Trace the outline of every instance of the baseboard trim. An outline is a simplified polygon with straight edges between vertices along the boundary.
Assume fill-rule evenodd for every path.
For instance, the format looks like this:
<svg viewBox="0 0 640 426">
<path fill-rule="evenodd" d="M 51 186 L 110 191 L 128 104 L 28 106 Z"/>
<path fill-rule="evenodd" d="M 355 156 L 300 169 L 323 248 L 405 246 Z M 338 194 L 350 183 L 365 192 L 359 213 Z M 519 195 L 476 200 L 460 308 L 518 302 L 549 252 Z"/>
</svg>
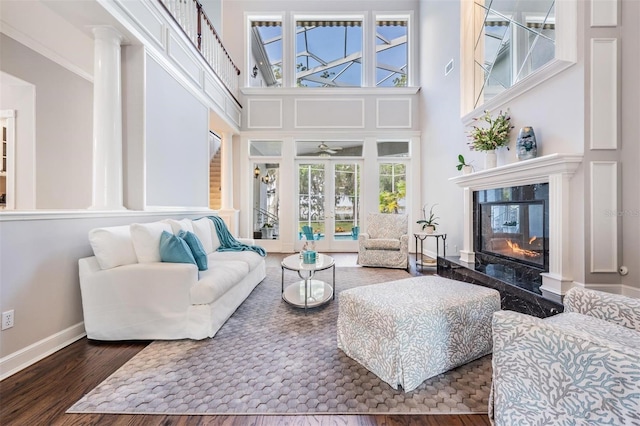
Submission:
<svg viewBox="0 0 640 426">
<path fill-rule="evenodd" d="M 35 343 L 0 359 L 0 381 L 30 366 L 61 349 L 86 336 L 83 322 L 81 322 Z"/>
</svg>

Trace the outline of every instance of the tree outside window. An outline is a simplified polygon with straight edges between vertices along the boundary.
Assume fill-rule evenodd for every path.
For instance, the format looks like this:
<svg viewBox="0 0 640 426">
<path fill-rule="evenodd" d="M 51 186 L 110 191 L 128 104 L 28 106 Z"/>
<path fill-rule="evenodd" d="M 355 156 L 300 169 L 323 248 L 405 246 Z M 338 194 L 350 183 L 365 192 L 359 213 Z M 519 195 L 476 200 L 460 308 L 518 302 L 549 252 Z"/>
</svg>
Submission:
<svg viewBox="0 0 640 426">
<path fill-rule="evenodd" d="M 379 200 L 379 211 L 382 213 L 389 213 L 394 214 L 405 213 L 406 209 L 406 165 L 403 163 L 380 163 L 379 168 L 379 187 L 380 191 Z"/>
</svg>

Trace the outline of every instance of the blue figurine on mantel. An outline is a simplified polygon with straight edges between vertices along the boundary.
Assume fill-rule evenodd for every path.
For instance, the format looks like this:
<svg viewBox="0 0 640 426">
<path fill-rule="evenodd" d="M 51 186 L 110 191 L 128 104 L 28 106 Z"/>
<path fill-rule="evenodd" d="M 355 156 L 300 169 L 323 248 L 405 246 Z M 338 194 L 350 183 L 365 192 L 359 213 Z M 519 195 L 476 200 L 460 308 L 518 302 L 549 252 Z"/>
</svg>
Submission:
<svg viewBox="0 0 640 426">
<path fill-rule="evenodd" d="M 517 140 L 516 149 L 517 158 L 520 160 L 525 160 L 535 158 L 537 155 L 537 144 L 533 128 L 529 126 L 520 129 Z"/>
</svg>

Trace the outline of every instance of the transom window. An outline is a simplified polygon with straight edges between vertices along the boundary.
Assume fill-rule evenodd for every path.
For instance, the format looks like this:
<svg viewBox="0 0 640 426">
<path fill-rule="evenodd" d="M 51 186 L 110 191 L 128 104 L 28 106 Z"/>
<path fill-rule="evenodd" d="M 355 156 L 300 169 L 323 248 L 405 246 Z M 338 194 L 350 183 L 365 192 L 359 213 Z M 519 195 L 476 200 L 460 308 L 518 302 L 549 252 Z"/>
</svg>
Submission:
<svg viewBox="0 0 640 426">
<path fill-rule="evenodd" d="M 393 87 L 407 87 L 408 78 L 408 19 L 395 19 L 392 17 L 379 17 L 376 22 L 376 86 Z"/>
<path fill-rule="evenodd" d="M 362 21 L 358 20 L 296 20 L 296 86 L 301 87 L 360 87 L 362 83 Z"/>
<path fill-rule="evenodd" d="M 303 87 L 307 88 L 356 87 L 408 87 L 410 82 L 410 14 L 377 14 L 371 17 L 358 15 L 322 16 L 293 15 L 290 21 L 286 15 L 252 17 L 248 19 L 249 39 L 246 74 L 248 87 Z M 291 30 L 282 30 L 284 22 L 291 22 Z"/>
</svg>

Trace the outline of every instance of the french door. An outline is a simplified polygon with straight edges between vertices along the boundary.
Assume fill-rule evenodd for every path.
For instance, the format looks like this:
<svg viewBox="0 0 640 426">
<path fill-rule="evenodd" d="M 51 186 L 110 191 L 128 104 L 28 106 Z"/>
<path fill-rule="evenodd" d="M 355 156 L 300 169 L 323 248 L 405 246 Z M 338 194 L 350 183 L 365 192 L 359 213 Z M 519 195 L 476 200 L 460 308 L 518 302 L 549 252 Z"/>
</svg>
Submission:
<svg viewBox="0 0 640 426">
<path fill-rule="evenodd" d="M 357 239 L 360 223 L 361 183 L 362 160 L 339 159 L 301 160 L 296 161 L 297 179 L 296 187 L 297 193 L 297 229 L 296 250 L 301 249 L 305 241 L 313 239 L 317 251 L 357 251 Z"/>
</svg>

